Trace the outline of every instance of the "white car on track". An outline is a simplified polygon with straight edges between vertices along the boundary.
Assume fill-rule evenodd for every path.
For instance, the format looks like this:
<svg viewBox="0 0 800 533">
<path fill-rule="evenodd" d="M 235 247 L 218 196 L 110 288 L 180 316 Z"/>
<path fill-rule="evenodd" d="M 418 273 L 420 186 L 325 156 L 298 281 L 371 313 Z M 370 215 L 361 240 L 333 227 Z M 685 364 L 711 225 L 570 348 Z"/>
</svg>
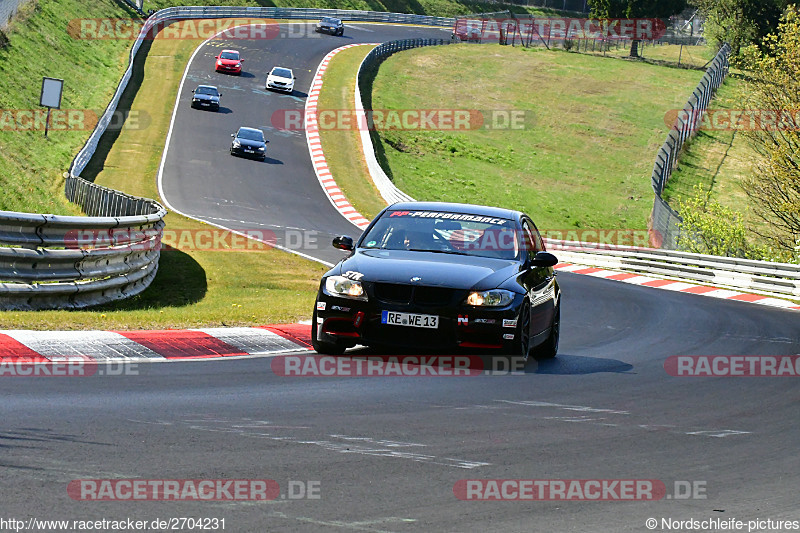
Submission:
<svg viewBox="0 0 800 533">
<path fill-rule="evenodd" d="M 274 90 L 289 93 L 293 93 L 295 78 L 291 69 L 283 67 L 274 67 L 267 76 L 265 87 L 268 90 Z"/>
</svg>

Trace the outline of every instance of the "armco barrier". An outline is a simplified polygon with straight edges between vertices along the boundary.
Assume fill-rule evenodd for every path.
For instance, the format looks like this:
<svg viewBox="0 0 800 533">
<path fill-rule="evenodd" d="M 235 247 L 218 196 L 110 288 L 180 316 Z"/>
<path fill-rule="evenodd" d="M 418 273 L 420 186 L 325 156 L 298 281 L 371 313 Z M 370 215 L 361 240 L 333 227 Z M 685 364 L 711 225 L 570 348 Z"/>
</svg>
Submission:
<svg viewBox="0 0 800 533">
<path fill-rule="evenodd" d="M 800 299 L 800 265 L 768 262 L 658 249 L 616 247 L 604 245 L 545 239 L 549 248 L 561 261 L 662 276 L 687 281 L 697 281 L 716 286 L 739 289 L 751 292 Z"/>
<path fill-rule="evenodd" d="M 658 249 L 619 247 L 603 244 L 545 239 L 549 248 L 561 261 L 662 276 L 688 281 L 702 282 L 718 286 L 734 288 L 762 294 L 800 299 L 800 265 L 767 262 Z M 362 93 L 370 89 L 364 82 L 366 75 L 372 75 L 384 57 L 396 51 L 434 44 L 450 44 L 446 42 L 433 43 L 414 40 L 390 42 L 377 47 L 364 59 L 359 69 L 356 87 L 356 108 L 363 111 Z M 387 203 L 412 200 L 410 196 L 395 187 L 378 163 L 374 153 L 374 147 L 368 132 L 361 131 L 362 150 L 367 158 L 370 175 Z M 723 80 L 723 69 L 727 70 L 727 58 L 726 49 L 715 59 L 716 71 L 700 83 L 702 98 L 698 98 L 697 90 L 687 105 L 689 110 L 707 107 L 711 94 L 711 88 L 716 89 Z M 654 211 L 654 228 L 662 228 L 680 223 L 680 218 L 658 194 L 655 202 L 661 202 L 661 208 Z M 677 139 L 685 140 L 687 131 L 679 132 Z M 668 161 L 663 161 L 660 168 L 666 168 Z M 359 124 L 364 119 L 359 116 Z"/>
<path fill-rule="evenodd" d="M 80 175 L 94 154 L 102 136 L 113 118 L 120 99 L 132 75 L 133 61 L 147 35 L 156 24 L 187 19 L 246 18 L 313 20 L 328 16 L 354 21 L 398 23 L 453 27 L 455 19 L 406 14 L 325 9 L 218 7 L 173 7 L 156 12 L 146 20 L 130 51 L 128 67 L 103 115 L 85 144 L 72 162 L 65 186 L 67 199 L 80 205 L 89 217 L 68 217 L 0 211 L 0 309 L 48 309 L 81 308 L 131 296 L 144 290 L 156 275 L 160 253 L 160 237 L 166 210 L 154 200 L 134 197 L 83 180 Z"/>
<path fill-rule="evenodd" d="M 451 44 L 451 40 L 431 39 L 407 39 L 384 43 L 374 48 L 363 60 L 358 69 L 355 91 L 355 107 L 358 124 L 366 124 L 362 91 L 370 95 L 369 101 L 371 102 L 371 80 L 384 58 L 398 51 L 419 47 Z M 385 201 L 389 204 L 406 201 L 413 201 L 413 198 L 397 188 L 377 161 L 369 128 L 360 128 L 360 135 L 362 148 L 371 178 Z"/>
</svg>

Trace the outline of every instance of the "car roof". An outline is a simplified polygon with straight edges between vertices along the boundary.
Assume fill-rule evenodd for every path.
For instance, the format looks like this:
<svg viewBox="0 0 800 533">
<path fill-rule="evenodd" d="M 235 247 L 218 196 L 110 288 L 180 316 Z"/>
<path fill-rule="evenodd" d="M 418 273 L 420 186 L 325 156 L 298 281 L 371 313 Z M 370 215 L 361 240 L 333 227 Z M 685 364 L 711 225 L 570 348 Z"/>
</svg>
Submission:
<svg viewBox="0 0 800 533">
<path fill-rule="evenodd" d="M 217 88 L 216 86 L 206 85 L 199 85 L 198 84 L 197 89 L 202 88 L 207 88 L 217 90 Z"/>
<path fill-rule="evenodd" d="M 276 66 L 275 65 L 272 69 L 272 71 L 276 70 L 277 69 L 281 69 L 285 70 L 292 71 L 292 69 L 288 67 Z"/>
<path fill-rule="evenodd" d="M 387 211 L 409 210 L 412 211 L 437 211 L 452 212 L 482 216 L 486 216 L 514 220 L 519 220 L 523 213 L 521 212 L 502 208 L 469 204 L 442 202 L 400 202 L 387 207 Z"/>
<path fill-rule="evenodd" d="M 341 22 L 341 19 L 333 17 L 323 17 L 323 19 L 321 20 L 330 21 Z"/>
<path fill-rule="evenodd" d="M 224 53 L 226 52 L 239 54 L 239 52 L 238 50 L 230 49 L 224 49 L 219 53 Z"/>
<path fill-rule="evenodd" d="M 245 127 L 240 127 L 238 131 L 247 131 L 260 132 L 263 136 L 263 131 L 257 128 Z"/>
</svg>

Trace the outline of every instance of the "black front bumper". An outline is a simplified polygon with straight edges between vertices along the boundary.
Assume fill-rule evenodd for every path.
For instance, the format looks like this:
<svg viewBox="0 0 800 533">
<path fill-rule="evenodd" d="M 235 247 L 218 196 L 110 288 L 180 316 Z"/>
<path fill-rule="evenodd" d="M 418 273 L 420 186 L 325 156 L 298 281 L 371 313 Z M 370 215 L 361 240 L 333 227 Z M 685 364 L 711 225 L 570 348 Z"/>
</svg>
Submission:
<svg viewBox="0 0 800 533">
<path fill-rule="evenodd" d="M 320 290 L 316 305 L 316 323 L 312 324 L 320 341 L 347 345 L 386 346 L 438 351 L 459 349 L 478 350 L 500 350 L 512 353 L 517 333 L 516 321 L 524 297 L 520 295 L 508 306 L 496 309 L 471 307 L 466 305 L 452 306 L 435 306 L 395 303 L 371 298 L 368 302 L 331 296 Z M 438 316 L 438 328 L 429 328 L 383 324 L 382 319 L 384 311 L 388 311 L 426 315 Z"/>
</svg>

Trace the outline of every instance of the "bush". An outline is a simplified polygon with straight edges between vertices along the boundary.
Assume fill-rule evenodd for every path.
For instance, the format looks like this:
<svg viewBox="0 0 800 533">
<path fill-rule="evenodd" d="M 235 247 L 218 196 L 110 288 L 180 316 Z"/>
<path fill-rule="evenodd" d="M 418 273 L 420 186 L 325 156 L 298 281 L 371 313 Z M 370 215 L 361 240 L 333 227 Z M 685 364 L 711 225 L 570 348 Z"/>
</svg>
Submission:
<svg viewBox="0 0 800 533">
<path fill-rule="evenodd" d="M 678 201 L 678 210 L 683 220 L 680 226 L 681 231 L 677 244 L 681 250 L 703 254 L 754 259 L 764 259 L 769 253 L 765 248 L 748 243 L 746 230 L 741 214 L 710 199 L 710 192 L 704 191 L 702 185 L 694 186 L 695 194 L 691 199 Z"/>
</svg>

